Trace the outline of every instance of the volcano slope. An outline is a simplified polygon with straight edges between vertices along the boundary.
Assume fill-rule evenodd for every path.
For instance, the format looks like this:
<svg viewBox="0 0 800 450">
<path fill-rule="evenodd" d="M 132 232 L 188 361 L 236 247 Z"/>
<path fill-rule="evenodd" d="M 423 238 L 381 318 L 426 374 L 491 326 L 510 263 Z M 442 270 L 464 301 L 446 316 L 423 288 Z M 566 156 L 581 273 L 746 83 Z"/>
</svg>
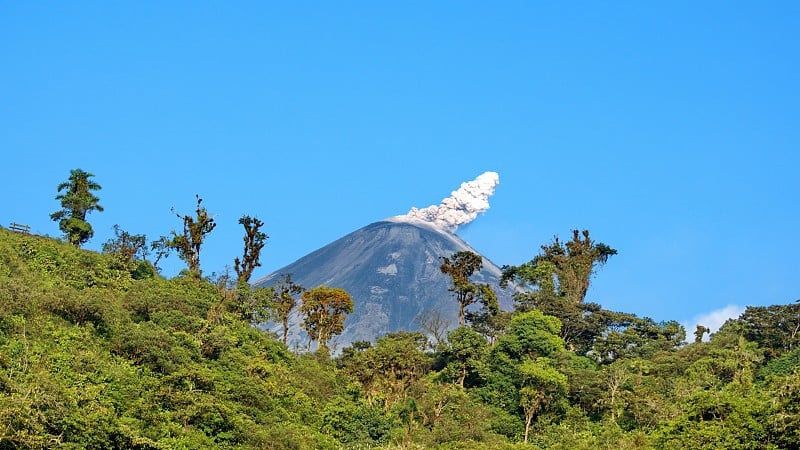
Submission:
<svg viewBox="0 0 800 450">
<path fill-rule="evenodd" d="M 459 251 L 476 251 L 456 235 L 421 221 L 387 219 L 363 227 L 311 253 L 255 282 L 255 286 L 271 286 L 286 274 L 291 274 L 293 281 L 308 289 L 322 285 L 345 289 L 354 299 L 354 312 L 347 317 L 343 333 L 331 343 L 331 349 L 340 349 L 360 340 L 372 341 L 386 333 L 398 331 L 420 331 L 420 318 L 437 313 L 450 329 L 458 325 L 458 309 L 454 294 L 449 292 L 450 278 L 440 271 L 441 259 Z M 501 309 L 512 310 L 514 287 L 499 288 L 501 269 L 484 257 L 483 268 L 470 279 L 477 283 L 488 283 L 495 289 Z M 301 317 L 295 311 L 290 321 L 288 346 L 296 349 L 305 348 L 308 343 L 307 335 L 300 326 Z M 266 328 L 277 332 L 281 326 L 274 324 L 264 324 Z"/>
</svg>

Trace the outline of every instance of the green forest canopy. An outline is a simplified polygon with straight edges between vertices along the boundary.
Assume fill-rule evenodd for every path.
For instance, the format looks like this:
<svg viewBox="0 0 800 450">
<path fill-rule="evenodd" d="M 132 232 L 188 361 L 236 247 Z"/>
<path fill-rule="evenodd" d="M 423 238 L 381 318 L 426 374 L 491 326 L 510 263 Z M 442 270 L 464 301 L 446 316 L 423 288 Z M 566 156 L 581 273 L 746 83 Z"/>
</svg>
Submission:
<svg viewBox="0 0 800 450">
<path fill-rule="evenodd" d="M 402 332 L 383 336 L 375 343 L 357 342 L 333 359 L 322 353 L 293 354 L 276 337 L 262 332 L 243 319 L 231 288 L 186 275 L 166 280 L 140 260 L 122 258 L 115 252 L 96 254 L 56 240 L 0 229 L 0 448 L 440 448 L 795 448 L 800 438 L 799 303 L 748 308 L 740 318 L 728 322 L 706 342 L 683 343 L 681 326 L 580 305 L 561 313 L 562 318 L 544 313 L 529 295 L 491 343 L 476 327 L 458 327 L 435 349 L 420 333 Z M 565 323 L 582 333 L 565 335 Z"/>
</svg>

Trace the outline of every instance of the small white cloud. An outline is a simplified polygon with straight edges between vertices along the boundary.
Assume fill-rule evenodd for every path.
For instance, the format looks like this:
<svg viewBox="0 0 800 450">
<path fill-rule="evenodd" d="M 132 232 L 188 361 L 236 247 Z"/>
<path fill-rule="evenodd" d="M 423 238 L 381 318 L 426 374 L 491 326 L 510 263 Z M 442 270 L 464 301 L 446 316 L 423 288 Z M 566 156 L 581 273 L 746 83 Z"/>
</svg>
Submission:
<svg viewBox="0 0 800 450">
<path fill-rule="evenodd" d="M 684 323 L 687 333 L 687 341 L 692 341 L 697 325 L 702 325 L 710 329 L 710 333 L 716 332 L 728 319 L 737 318 L 744 312 L 745 308 L 738 305 L 727 305 L 725 307 L 695 316 L 690 322 Z M 709 338 L 707 333 L 702 339 L 706 342 Z"/>
</svg>

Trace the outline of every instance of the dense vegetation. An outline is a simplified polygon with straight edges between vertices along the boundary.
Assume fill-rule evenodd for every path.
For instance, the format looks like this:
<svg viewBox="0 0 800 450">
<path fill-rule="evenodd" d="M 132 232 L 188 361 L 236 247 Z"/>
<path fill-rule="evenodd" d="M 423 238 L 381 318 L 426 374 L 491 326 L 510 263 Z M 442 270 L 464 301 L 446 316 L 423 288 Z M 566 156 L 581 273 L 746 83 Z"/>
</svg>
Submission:
<svg viewBox="0 0 800 450">
<path fill-rule="evenodd" d="M 623 322 L 606 319 L 610 312 L 596 311 L 610 326 L 596 335 L 593 350 L 581 355 L 564 344 L 562 321 L 533 307 L 513 315 L 493 344 L 472 327 L 459 327 L 435 348 L 419 333 L 396 333 L 379 338 L 376 344 L 357 343 L 332 360 L 323 354 L 292 355 L 280 341 L 257 330 L 226 304 L 227 294 L 209 281 L 188 276 L 167 280 L 111 253 L 97 254 L 51 239 L 0 230 L 0 448 L 529 448 L 796 448 L 800 438 L 800 352 L 797 345 L 800 304 L 749 308 L 739 320 L 730 321 L 706 343 L 681 344 L 670 325 L 622 314 Z M 529 445 L 522 444 L 529 423 Z"/>
<path fill-rule="evenodd" d="M 358 302 L 336 288 L 314 287 L 307 291 L 286 277 L 276 288 L 251 290 L 247 283 L 266 238 L 259 221 L 245 216 L 244 258 L 236 261 L 237 280 L 203 278 L 198 265 L 202 238 L 214 227 L 198 198 L 197 217 L 181 216 L 185 231 L 154 242 L 155 262 L 147 261 L 146 238 L 114 228 L 116 237 L 103 246 L 103 254 L 82 250 L 86 227 L 64 227 L 66 242 L 0 229 L 0 448 L 130 448 L 153 449 L 196 448 L 335 449 L 395 448 L 484 449 L 561 448 L 565 449 L 628 448 L 799 448 L 800 436 L 800 303 L 751 308 L 703 342 L 706 327 L 697 327 L 694 343 L 685 343 L 685 330 L 676 322 L 659 322 L 584 302 L 591 277 L 617 251 L 576 230 L 569 242 L 552 241 L 529 263 L 505 269 L 504 280 L 526 286 L 514 312 L 499 311 L 489 286 L 472 284 L 469 278 L 481 261 L 465 253 L 443 259 L 442 272 L 451 276 L 454 299 L 462 305 L 461 326 L 446 333 L 432 320 L 422 325 L 435 340 L 416 332 L 397 332 L 378 338 L 376 343 L 356 342 L 332 359 L 325 345 Z M 270 318 L 283 325 L 301 293 L 306 326 L 320 350 L 297 355 L 287 350 L 284 339 L 260 331 L 251 322 Z M 171 245 L 190 268 L 174 279 L 161 278 L 154 264 Z"/>
</svg>

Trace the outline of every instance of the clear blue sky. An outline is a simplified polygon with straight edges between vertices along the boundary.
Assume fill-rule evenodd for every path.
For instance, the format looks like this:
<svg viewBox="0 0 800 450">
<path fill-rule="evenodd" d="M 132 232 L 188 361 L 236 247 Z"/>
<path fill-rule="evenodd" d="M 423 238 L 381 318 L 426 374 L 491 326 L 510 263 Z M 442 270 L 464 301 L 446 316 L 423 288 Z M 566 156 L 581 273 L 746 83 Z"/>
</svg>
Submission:
<svg viewBox="0 0 800 450">
<path fill-rule="evenodd" d="M 218 223 L 201 255 L 204 273 L 219 272 L 242 251 L 240 215 L 251 214 L 263 219 L 269 240 L 257 278 L 371 222 L 439 202 L 462 183 L 490 169 L 501 176 L 490 210 L 458 233 L 497 265 L 525 263 L 556 233 L 567 237 L 571 228 L 588 228 L 594 238 L 620 251 L 596 277 L 588 298 L 610 308 L 688 324 L 699 315 L 726 308 L 793 302 L 800 297 L 798 216 L 800 2 L 526 2 L 125 2 L 29 2 L 0 0 L 0 183 L 4 193 L 0 221 L 27 223 L 39 234 L 60 235 L 49 214 L 57 210 L 56 187 L 76 167 L 94 173 L 105 212 L 88 216 L 97 233 L 86 247 L 97 250 L 112 234 L 112 224 L 154 238 L 182 225 L 169 209 L 191 214 L 197 192 Z M 181 267 L 173 255 L 166 271 L 173 274 Z"/>
</svg>

